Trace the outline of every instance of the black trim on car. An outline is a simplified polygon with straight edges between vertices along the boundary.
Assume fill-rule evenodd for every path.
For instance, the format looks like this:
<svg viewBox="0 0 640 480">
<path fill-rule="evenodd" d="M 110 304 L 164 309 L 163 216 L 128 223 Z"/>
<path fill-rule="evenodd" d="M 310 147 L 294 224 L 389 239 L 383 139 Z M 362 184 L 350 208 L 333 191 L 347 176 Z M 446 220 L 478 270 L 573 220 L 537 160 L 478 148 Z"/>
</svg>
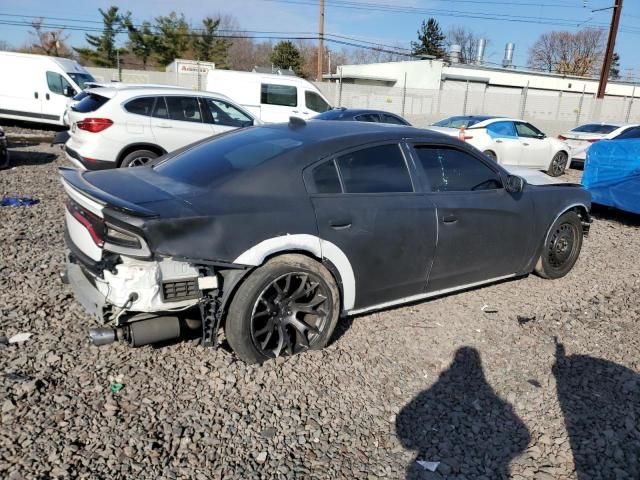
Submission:
<svg viewBox="0 0 640 480">
<path fill-rule="evenodd" d="M 99 160 L 88 160 L 84 158 L 76 151 L 69 147 L 65 145 L 64 149 L 66 154 L 78 161 L 88 170 L 100 170 L 111 169 L 115 166 L 114 162 Z"/>
<path fill-rule="evenodd" d="M 39 113 L 29 112 L 14 110 L 4 109 L 0 109 L 0 114 L 9 115 L 22 116 L 36 118 L 52 120 L 60 120 L 60 116 L 58 115 L 45 114 Z"/>
</svg>

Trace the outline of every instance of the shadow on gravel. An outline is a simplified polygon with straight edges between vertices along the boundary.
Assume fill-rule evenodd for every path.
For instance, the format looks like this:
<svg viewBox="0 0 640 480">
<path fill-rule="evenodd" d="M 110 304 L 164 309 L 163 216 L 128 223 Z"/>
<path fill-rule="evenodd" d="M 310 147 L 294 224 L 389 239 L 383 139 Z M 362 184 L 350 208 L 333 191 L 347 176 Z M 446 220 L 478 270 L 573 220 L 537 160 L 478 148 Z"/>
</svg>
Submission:
<svg viewBox="0 0 640 480">
<path fill-rule="evenodd" d="M 635 214 L 610 207 L 597 204 L 593 204 L 591 214 L 594 219 L 614 221 L 627 226 L 631 226 L 640 227 L 640 215 Z"/>
<path fill-rule="evenodd" d="M 530 437 L 527 427 L 514 412 L 511 405 L 498 397 L 486 380 L 483 371 L 479 353 L 475 348 L 463 347 L 458 350 L 452 363 L 431 388 L 421 393 L 402 409 L 396 419 L 396 433 L 405 448 L 418 451 L 417 458 L 406 470 L 407 479 L 432 479 L 449 478 L 461 474 L 466 478 L 509 479 L 509 462 L 527 448 Z M 416 461 L 440 461 L 436 474 L 432 474 Z"/>
<path fill-rule="evenodd" d="M 576 467 L 577 480 L 598 479 L 640 479 L 640 375 L 632 370 L 612 362 L 585 355 L 565 355 L 564 347 L 558 343 L 556 350 L 556 361 L 553 371 L 556 381 L 559 401 L 562 409 Z"/>
<path fill-rule="evenodd" d="M 55 161 L 56 155 L 50 153 L 22 151 L 10 149 L 10 167 L 15 167 L 46 164 Z"/>
</svg>

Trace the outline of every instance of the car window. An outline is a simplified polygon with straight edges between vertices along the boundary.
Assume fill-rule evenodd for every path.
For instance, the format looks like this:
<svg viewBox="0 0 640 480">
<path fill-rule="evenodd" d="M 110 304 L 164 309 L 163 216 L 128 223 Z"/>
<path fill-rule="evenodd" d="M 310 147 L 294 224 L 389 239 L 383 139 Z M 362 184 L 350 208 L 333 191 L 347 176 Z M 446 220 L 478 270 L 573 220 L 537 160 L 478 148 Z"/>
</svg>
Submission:
<svg viewBox="0 0 640 480">
<path fill-rule="evenodd" d="M 625 130 L 620 134 L 613 138 L 616 140 L 629 139 L 640 138 L 640 127 L 632 127 Z"/>
<path fill-rule="evenodd" d="M 264 104 L 293 107 L 297 106 L 297 88 L 293 86 L 273 84 L 267 84 L 263 83 L 261 86 L 261 103 Z"/>
<path fill-rule="evenodd" d="M 166 102 L 164 97 L 157 97 L 157 101 L 156 101 L 152 116 L 156 118 L 168 119 L 168 111 Z"/>
<path fill-rule="evenodd" d="M 530 138 L 536 138 L 543 133 L 537 129 L 530 124 L 521 122 L 515 122 L 516 130 L 519 137 Z"/>
<path fill-rule="evenodd" d="M 47 84 L 49 89 L 52 93 L 60 94 L 63 95 L 66 87 L 71 87 L 70 83 L 61 75 L 57 73 L 48 71 L 46 73 Z"/>
<path fill-rule="evenodd" d="M 380 114 L 382 118 L 382 122 L 384 123 L 400 125 L 407 125 L 407 123 L 403 121 L 399 118 L 395 116 L 388 114 Z"/>
<path fill-rule="evenodd" d="M 331 106 L 319 95 L 315 92 L 311 91 L 305 91 L 305 101 L 306 107 L 316 112 L 324 112 L 330 110 Z"/>
<path fill-rule="evenodd" d="M 453 192 L 487 190 L 502 189 L 502 182 L 499 175 L 481 161 L 469 154 L 460 150 L 444 147 L 416 146 L 415 151 L 433 192 Z"/>
<path fill-rule="evenodd" d="M 167 104 L 169 116 L 170 120 L 184 121 L 198 123 L 202 123 L 202 118 L 197 97 L 185 96 L 166 96 L 165 100 Z"/>
<path fill-rule="evenodd" d="M 311 183 L 312 181 L 311 189 L 313 193 L 326 194 L 341 193 L 341 187 L 338 173 L 333 160 L 322 163 L 314 168 L 313 168 L 311 176 Z"/>
<path fill-rule="evenodd" d="M 515 137 L 517 136 L 515 127 L 513 122 L 507 121 L 499 121 L 501 122 L 490 123 L 486 128 L 487 131 L 492 138 L 505 137 Z"/>
<path fill-rule="evenodd" d="M 246 129 L 234 130 L 211 139 L 186 150 L 157 164 L 153 168 L 161 174 L 174 180 L 197 186 L 210 187 L 221 184 L 245 171 L 253 169 L 268 161 L 303 145 L 303 141 L 299 136 L 287 129 L 281 130 L 262 127 L 253 127 Z"/>
<path fill-rule="evenodd" d="M 204 97 L 203 100 L 207 106 L 211 115 L 211 123 L 218 125 L 234 127 L 239 127 L 237 128 L 253 125 L 253 119 L 232 105 L 222 100 Z"/>
<path fill-rule="evenodd" d="M 146 116 L 151 116 L 152 111 L 154 105 L 155 97 L 143 97 L 134 99 L 126 103 L 124 107 L 127 112 L 135 114 Z"/>
<path fill-rule="evenodd" d="M 619 128 L 618 126 L 605 124 L 586 124 L 574 128 L 574 129 L 570 130 L 571 132 L 584 133 L 589 133 L 608 134 Z"/>
<path fill-rule="evenodd" d="M 340 156 L 336 160 L 343 183 L 345 193 L 378 193 L 409 192 L 413 191 L 411 179 L 402 153 L 398 144 L 389 144 L 366 148 Z"/>
<path fill-rule="evenodd" d="M 89 93 L 84 98 L 74 105 L 71 106 L 71 110 L 82 113 L 86 113 L 96 111 L 102 106 L 110 100 L 106 97 L 95 94 Z"/>
<path fill-rule="evenodd" d="M 380 118 L 378 114 L 372 114 L 374 113 L 370 114 L 362 114 L 354 117 L 355 120 L 365 122 L 369 122 L 378 123 L 380 122 Z"/>
</svg>

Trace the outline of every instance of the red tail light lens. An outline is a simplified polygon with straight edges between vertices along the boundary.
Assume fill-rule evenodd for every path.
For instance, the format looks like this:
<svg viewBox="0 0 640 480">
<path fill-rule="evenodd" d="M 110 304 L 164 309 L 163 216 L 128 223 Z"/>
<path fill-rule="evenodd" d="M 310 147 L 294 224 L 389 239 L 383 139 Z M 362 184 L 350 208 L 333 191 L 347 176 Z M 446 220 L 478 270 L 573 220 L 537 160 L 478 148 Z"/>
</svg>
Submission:
<svg viewBox="0 0 640 480">
<path fill-rule="evenodd" d="M 589 139 L 588 142 L 590 143 L 594 143 L 600 140 L 601 139 Z"/>
<path fill-rule="evenodd" d="M 76 123 L 77 128 L 93 133 L 97 133 L 102 131 L 113 125 L 113 121 L 109 119 L 105 118 L 87 118 Z"/>
<path fill-rule="evenodd" d="M 558 135 L 558 139 L 563 140 L 563 141 L 567 139 L 566 137 L 562 135 Z"/>
<path fill-rule="evenodd" d="M 106 234 L 106 226 L 103 219 L 88 211 L 72 200 L 68 198 L 66 202 L 66 206 L 71 215 L 86 228 L 95 244 L 99 247 L 103 247 L 104 243 L 104 238 Z"/>
</svg>

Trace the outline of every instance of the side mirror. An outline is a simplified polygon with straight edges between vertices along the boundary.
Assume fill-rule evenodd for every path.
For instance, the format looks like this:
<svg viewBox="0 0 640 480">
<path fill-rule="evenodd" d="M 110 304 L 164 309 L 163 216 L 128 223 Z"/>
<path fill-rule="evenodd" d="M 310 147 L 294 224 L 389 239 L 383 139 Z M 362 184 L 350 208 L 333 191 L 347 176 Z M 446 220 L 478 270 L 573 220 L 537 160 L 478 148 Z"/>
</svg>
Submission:
<svg viewBox="0 0 640 480">
<path fill-rule="evenodd" d="M 72 97 L 76 95 L 76 92 L 74 88 L 70 86 L 66 86 L 64 90 L 63 95 L 67 97 Z"/>
<path fill-rule="evenodd" d="M 541 133 L 537 135 L 537 138 L 540 139 L 545 139 L 546 137 L 547 136 L 543 133 Z"/>
<path fill-rule="evenodd" d="M 505 184 L 505 188 L 507 192 L 512 193 L 519 193 L 524 190 L 525 182 L 523 178 L 516 175 L 508 175 Z"/>
</svg>

